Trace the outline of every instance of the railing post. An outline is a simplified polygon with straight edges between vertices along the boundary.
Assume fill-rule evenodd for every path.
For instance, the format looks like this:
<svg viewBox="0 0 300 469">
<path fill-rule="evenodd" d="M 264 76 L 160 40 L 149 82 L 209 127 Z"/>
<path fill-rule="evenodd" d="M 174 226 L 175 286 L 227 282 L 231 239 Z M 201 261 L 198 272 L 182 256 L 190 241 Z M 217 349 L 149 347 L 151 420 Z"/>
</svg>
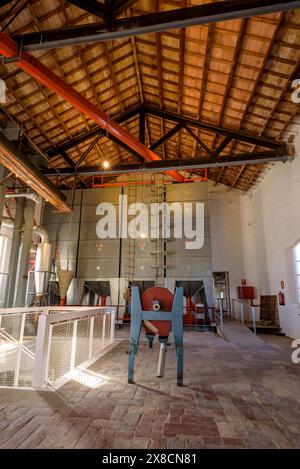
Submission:
<svg viewBox="0 0 300 469">
<path fill-rule="evenodd" d="M 222 299 L 219 304 L 220 319 L 220 323 L 222 327 L 223 325 L 223 304 Z"/>
<path fill-rule="evenodd" d="M 116 311 L 114 307 L 111 311 L 111 325 L 110 338 L 110 342 L 112 343 L 114 342 L 115 334 L 115 327 L 116 315 Z"/>
<path fill-rule="evenodd" d="M 48 341 L 48 345 L 46 353 L 46 357 L 45 376 L 45 382 L 47 383 L 49 380 L 49 367 L 50 359 L 51 343 L 52 337 L 53 325 L 50 324 L 49 328 Z M 54 378 L 52 375 L 51 380 L 55 379 Z M 53 369 L 52 372 L 54 371 Z"/>
<path fill-rule="evenodd" d="M 21 314 L 21 323 L 20 328 L 19 341 L 17 353 L 17 357 L 15 365 L 14 380 L 14 387 L 17 387 L 18 385 L 20 371 L 20 367 L 22 351 L 22 346 L 24 335 L 24 329 L 25 325 L 26 313 L 22 313 L 24 314 Z"/>
<path fill-rule="evenodd" d="M 71 354 L 70 367 L 70 371 L 74 370 L 75 366 L 76 350 L 77 334 L 77 330 L 78 320 L 74 320 L 73 327 L 73 331 L 71 349 Z"/>
<path fill-rule="evenodd" d="M 105 339 L 106 323 L 106 315 L 104 312 L 103 316 L 102 327 L 102 348 L 106 347 L 105 346 Z"/>
<path fill-rule="evenodd" d="M 256 315 L 255 306 L 252 306 L 252 314 L 253 330 L 254 334 L 256 335 Z"/>
<path fill-rule="evenodd" d="M 34 367 L 33 376 L 32 386 L 35 388 L 41 388 L 45 386 L 47 374 L 47 369 L 49 361 L 50 347 L 50 318 L 48 315 L 41 313 L 39 317 L 38 324 L 37 336 L 36 341 L 36 347 Z"/>
<path fill-rule="evenodd" d="M 241 304 L 241 321 L 244 325 L 244 304 L 243 302 L 239 303 Z"/>
<path fill-rule="evenodd" d="M 90 319 L 89 337 L 89 349 L 88 358 L 90 358 L 92 357 L 93 345 L 94 326 L 94 321 L 95 317 L 93 315 Z"/>
</svg>

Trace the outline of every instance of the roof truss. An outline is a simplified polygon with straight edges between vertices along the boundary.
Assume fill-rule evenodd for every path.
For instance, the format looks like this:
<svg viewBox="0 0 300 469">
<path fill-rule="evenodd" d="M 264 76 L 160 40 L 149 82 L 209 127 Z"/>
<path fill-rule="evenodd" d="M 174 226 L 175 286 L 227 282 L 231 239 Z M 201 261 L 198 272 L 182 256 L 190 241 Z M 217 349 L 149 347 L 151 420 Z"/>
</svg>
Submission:
<svg viewBox="0 0 300 469">
<path fill-rule="evenodd" d="M 113 18 L 119 15 L 124 11 L 134 4 L 138 0 L 105 0 L 104 4 L 96 0 L 68 0 L 68 2 L 96 16 L 104 19 L 108 22 L 110 18 Z"/>
<path fill-rule="evenodd" d="M 264 164 L 272 162 L 286 162 L 288 159 L 288 155 L 279 150 L 262 152 L 239 154 L 220 157 L 216 160 L 212 160 L 211 158 L 185 159 L 160 160 L 148 162 L 144 162 L 141 164 L 121 164 L 115 165 L 111 168 L 106 170 L 98 167 L 78 167 L 76 171 L 66 168 L 61 168 L 58 170 L 61 175 L 65 177 L 84 176 L 102 176 L 141 173 L 146 173 L 188 170 L 188 171 L 201 169 L 231 166 L 239 166 L 242 164 Z M 49 177 L 54 176 L 57 174 L 57 170 L 49 169 L 42 172 Z"/>
<path fill-rule="evenodd" d="M 115 122 L 122 123 L 135 116 L 139 115 L 139 134 L 142 139 L 140 143 L 143 143 L 143 137 L 145 129 L 145 118 L 146 114 L 158 116 L 166 120 L 175 122 L 175 125 L 160 138 L 148 147 L 153 151 L 172 137 L 181 130 L 185 129 L 205 151 L 208 156 L 215 160 L 233 139 L 242 142 L 265 148 L 271 150 L 282 151 L 286 145 L 283 142 L 257 136 L 241 131 L 230 129 L 215 125 L 199 120 L 189 118 L 185 116 L 163 110 L 150 106 L 144 105 L 140 105 L 126 111 L 114 118 Z M 110 139 L 114 138 L 112 135 L 101 130 L 99 126 L 95 126 L 89 130 L 63 142 L 54 148 L 48 150 L 47 153 L 50 158 L 60 155 L 66 160 L 66 155 L 68 166 L 73 167 L 70 163 L 71 158 L 67 155 L 67 151 L 88 140 L 92 137 L 99 136 L 99 139 L 106 136 Z M 221 135 L 225 137 L 215 150 L 208 148 L 205 144 L 191 128 L 204 129 L 217 135 Z M 140 160 L 139 155 L 135 153 L 124 144 L 123 147 Z M 92 148 L 91 144 L 85 154 L 86 157 Z M 84 158 L 80 159 L 80 164 Z M 79 166 L 78 161 L 76 166 Z"/>
<path fill-rule="evenodd" d="M 122 19 L 99 23 L 89 24 L 78 26 L 18 35 L 13 38 L 22 46 L 22 50 L 29 51 L 51 49 L 74 45 L 113 40 L 131 36 L 135 36 L 181 28 L 197 25 L 210 24 L 232 19 L 243 18 L 271 13 L 282 12 L 300 8 L 300 0 L 287 1 L 279 0 L 228 0 L 201 5 L 154 13 Z M 72 2 L 81 8 L 100 11 L 96 16 L 107 15 L 107 8 L 94 0 L 88 0 L 84 2 L 72 0 Z M 124 8 L 135 2 L 120 2 L 118 12 L 122 11 L 122 4 Z"/>
</svg>

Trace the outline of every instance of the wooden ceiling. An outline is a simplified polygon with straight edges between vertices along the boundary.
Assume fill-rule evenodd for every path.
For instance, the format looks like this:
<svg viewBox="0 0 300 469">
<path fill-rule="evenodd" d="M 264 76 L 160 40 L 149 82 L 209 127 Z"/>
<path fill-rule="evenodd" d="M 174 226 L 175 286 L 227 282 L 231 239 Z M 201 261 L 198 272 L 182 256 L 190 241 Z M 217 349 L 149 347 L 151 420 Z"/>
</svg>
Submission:
<svg viewBox="0 0 300 469">
<path fill-rule="evenodd" d="M 219 126 L 245 131 L 256 135 L 279 139 L 299 110 L 299 106 L 291 101 L 292 81 L 300 76 L 300 9 L 292 12 L 271 14 L 192 27 L 85 45 L 77 45 L 31 53 L 54 72 L 109 115 L 115 117 L 142 103 L 191 118 L 209 122 Z M 94 123 L 57 95 L 41 85 L 17 67 L 17 63 L 0 64 L 0 76 L 7 85 L 7 102 L 1 106 L 20 123 L 36 147 L 45 152 L 94 127 Z M 13 14 L 6 15 L 13 3 L 0 7 L 1 24 L 11 37 L 31 32 L 98 22 L 100 18 L 62 0 L 31 0 L 15 19 L 6 27 Z M 119 145 L 103 136 L 86 155 L 95 136 L 67 150 L 67 156 L 76 163 L 85 155 L 81 165 L 101 166 L 104 160 L 109 160 L 111 164 L 119 162 L 136 162 L 135 157 Z M 231 166 L 209 169 L 209 179 L 243 191 L 248 191 L 263 173 L 265 166 L 248 164 L 241 166 Z M 202 157 L 205 151 L 186 129 L 182 129 L 154 151 L 161 157 L 169 159 Z M 213 2 L 192 0 L 140 1 L 131 2 L 131 7 L 121 14 L 121 18 Z M 146 114 L 146 145 L 150 146 L 175 125 L 170 120 Z M 255 146 L 232 139 L 221 155 L 227 155 L 255 151 Z M 213 133 L 190 127 L 210 149 L 216 148 L 224 138 Z M 134 115 L 121 125 L 139 139 L 139 116 Z M 57 154 L 51 160 L 51 165 L 60 168 L 67 167 L 66 159 Z M 85 184 L 89 185 L 92 178 L 85 178 Z M 59 186 L 61 182 L 59 177 L 55 180 Z"/>
</svg>

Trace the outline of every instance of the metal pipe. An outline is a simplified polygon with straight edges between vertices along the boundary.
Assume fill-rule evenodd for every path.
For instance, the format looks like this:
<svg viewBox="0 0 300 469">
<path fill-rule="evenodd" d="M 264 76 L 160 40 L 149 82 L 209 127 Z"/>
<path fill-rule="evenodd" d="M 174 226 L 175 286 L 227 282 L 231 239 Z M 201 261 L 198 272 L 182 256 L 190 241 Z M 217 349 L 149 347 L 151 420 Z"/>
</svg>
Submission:
<svg viewBox="0 0 300 469">
<path fill-rule="evenodd" d="M 49 275 L 51 260 L 51 253 L 52 245 L 47 242 L 39 243 L 36 254 L 35 263 L 34 275 L 35 279 L 35 288 L 37 297 L 43 297 L 48 288 Z"/>
<path fill-rule="evenodd" d="M 36 203 L 41 203 L 40 198 L 34 193 L 11 193 L 11 192 L 5 194 L 5 198 L 26 198 L 32 200 Z"/>
<path fill-rule="evenodd" d="M 2 220 L 1 226 L 5 226 L 7 228 L 12 228 L 13 230 L 14 226 L 14 219 L 9 217 L 3 217 Z"/>
<path fill-rule="evenodd" d="M 49 242 L 49 236 L 48 231 L 43 227 L 36 224 L 33 228 L 33 232 L 41 238 L 42 242 L 38 244 L 35 260 L 35 266 L 34 273 L 35 283 L 36 297 L 43 297 L 48 288 L 50 265 L 51 267 L 51 252 L 52 246 Z M 8 228 L 14 229 L 14 219 L 7 217 L 3 217 L 2 221 L 2 225 Z"/>
<path fill-rule="evenodd" d="M 34 225 L 33 230 L 35 233 L 36 234 L 42 239 L 42 243 L 49 243 L 49 235 L 47 229 L 40 225 Z"/>
<path fill-rule="evenodd" d="M 165 366 L 166 362 L 167 343 L 167 341 L 166 340 L 162 340 L 160 343 L 160 349 L 158 362 L 157 371 L 157 377 L 164 377 Z"/>
<path fill-rule="evenodd" d="M 42 226 L 38 225 L 34 225 L 33 228 L 34 233 L 41 237 L 42 241 L 42 243 L 49 243 L 49 235 L 47 229 Z M 3 217 L 2 220 L 2 225 L 8 228 L 10 228 L 14 229 L 14 219 L 9 217 Z"/>
<path fill-rule="evenodd" d="M 60 96 L 76 108 L 86 116 L 94 121 L 119 141 L 126 144 L 130 149 L 138 154 L 144 159 L 148 161 L 152 161 L 161 160 L 161 158 L 131 135 L 95 105 L 89 101 L 62 79 L 52 72 L 49 68 L 44 65 L 36 58 L 25 52 L 20 57 L 18 64 L 19 67 L 39 82 Z M 0 53 L 9 58 L 14 56 L 18 56 L 19 50 L 17 43 L 0 31 Z M 183 182 L 183 177 L 176 171 L 167 171 L 168 174 L 178 182 Z"/>
</svg>

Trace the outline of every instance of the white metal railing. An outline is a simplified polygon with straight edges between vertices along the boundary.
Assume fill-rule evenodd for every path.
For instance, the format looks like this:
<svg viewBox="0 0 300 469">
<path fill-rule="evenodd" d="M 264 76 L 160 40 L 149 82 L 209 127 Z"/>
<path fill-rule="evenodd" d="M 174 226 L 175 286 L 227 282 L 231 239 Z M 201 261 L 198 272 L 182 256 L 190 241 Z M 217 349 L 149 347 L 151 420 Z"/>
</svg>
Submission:
<svg viewBox="0 0 300 469">
<path fill-rule="evenodd" d="M 7 273 L 0 272 L 0 308 L 4 306 L 5 296 L 5 294 L 10 275 Z"/>
<path fill-rule="evenodd" d="M 224 322 L 224 306 L 223 299 L 221 298 L 215 298 L 216 312 L 215 310 L 216 321 L 218 325 L 223 326 Z"/>
<path fill-rule="evenodd" d="M 246 314 L 251 317 L 253 331 L 256 335 L 257 330 L 256 327 L 256 308 L 260 306 L 256 305 L 252 305 L 250 301 L 249 300 L 233 299 L 232 300 L 232 316 L 236 319 L 240 320 L 244 325 L 245 321 L 245 316 Z M 239 308 L 235 307 L 238 306 Z"/>
<path fill-rule="evenodd" d="M 0 386 L 23 388 L 42 388 L 49 384 L 55 386 L 71 377 L 71 373 L 79 366 L 84 366 L 87 361 L 91 363 L 96 360 L 99 353 L 114 341 L 115 315 L 115 307 L 66 307 L 9 308 L 0 310 Z"/>
<path fill-rule="evenodd" d="M 253 331 L 256 336 L 257 331 L 256 324 L 256 308 L 258 308 L 261 306 L 259 305 L 251 305 L 251 315 L 252 317 Z"/>
</svg>

